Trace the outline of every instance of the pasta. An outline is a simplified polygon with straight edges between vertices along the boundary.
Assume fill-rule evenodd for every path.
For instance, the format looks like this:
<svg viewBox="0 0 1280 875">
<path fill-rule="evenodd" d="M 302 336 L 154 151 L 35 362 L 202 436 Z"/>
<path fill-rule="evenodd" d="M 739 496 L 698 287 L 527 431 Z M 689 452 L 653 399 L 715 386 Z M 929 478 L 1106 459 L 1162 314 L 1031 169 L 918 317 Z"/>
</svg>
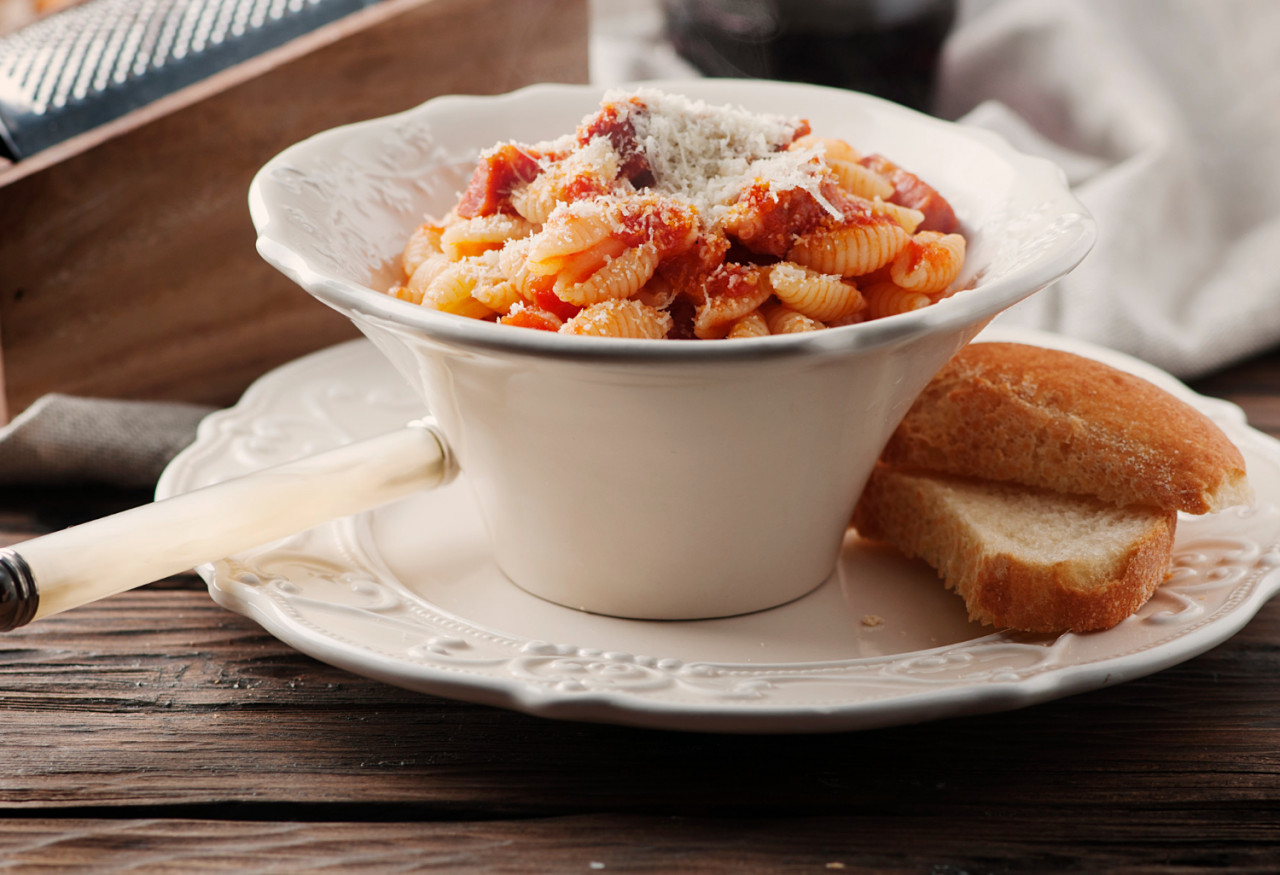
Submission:
<svg viewBox="0 0 1280 875">
<path fill-rule="evenodd" d="M 896 222 L 887 216 L 870 213 L 861 216 L 849 217 L 832 227 L 821 228 L 799 237 L 787 254 L 790 260 L 825 273 L 843 277 L 855 277 L 870 273 L 889 263 L 909 243 L 910 235 Z"/>
<path fill-rule="evenodd" d="M 428 254 L 418 263 L 413 272 L 409 277 L 400 297 L 418 304 L 422 303 L 427 289 L 436 277 L 455 263 L 441 252 L 434 252 Z"/>
<path fill-rule="evenodd" d="M 925 216 L 921 211 L 883 200 L 878 197 L 872 201 L 871 208 L 873 213 L 887 216 L 898 224 L 909 234 L 915 234 L 924 220 Z"/>
<path fill-rule="evenodd" d="M 559 330 L 564 333 L 572 334 L 632 338 L 659 339 L 665 337 L 672 324 L 671 315 L 634 300 L 615 300 L 594 304 L 585 308 L 565 323 Z"/>
<path fill-rule="evenodd" d="M 850 194 L 870 199 L 891 197 L 895 188 L 887 178 L 859 163 L 862 156 L 850 145 L 839 139 L 806 136 L 797 139 L 790 148 L 806 148 L 815 147 L 822 150 L 826 164 L 830 167 L 840 188 Z"/>
<path fill-rule="evenodd" d="M 422 304 L 448 313 L 482 319 L 490 316 L 494 312 L 471 295 L 481 280 L 473 265 L 467 261 L 458 261 L 450 264 L 438 273 L 423 289 Z"/>
<path fill-rule="evenodd" d="M 771 334 L 788 334 L 819 330 L 824 327 L 821 323 L 806 316 L 793 309 L 781 304 L 777 304 L 767 309 L 764 315 L 765 322 Z"/>
<path fill-rule="evenodd" d="M 497 214 L 455 221 L 444 227 L 439 236 L 439 246 L 442 253 L 453 260 L 479 255 L 491 250 L 500 250 L 509 241 L 527 236 L 533 232 L 535 226 L 518 215 Z"/>
<path fill-rule="evenodd" d="M 890 281 L 880 281 L 866 286 L 863 291 L 867 306 L 867 317 L 873 319 L 883 318 L 908 312 L 928 306 L 934 302 L 928 295 L 900 287 Z"/>
<path fill-rule="evenodd" d="M 893 282 L 900 287 L 925 294 L 935 294 L 944 290 L 955 280 L 963 263 L 966 246 L 965 238 L 958 234 L 942 234 L 932 231 L 922 231 L 913 237 L 909 243 L 895 258 L 890 267 L 890 275 Z"/>
<path fill-rule="evenodd" d="M 502 316 L 497 321 L 501 323 L 514 326 L 555 332 L 562 328 L 564 321 L 555 314 L 537 307 L 526 305 L 522 300 L 512 305 L 507 314 Z"/>
<path fill-rule="evenodd" d="M 779 262 L 771 267 L 768 274 L 769 286 L 780 302 L 814 320 L 825 322 L 850 316 L 864 306 L 863 298 L 856 285 L 839 277 L 816 271 L 788 262 Z"/>
<path fill-rule="evenodd" d="M 770 332 L 767 322 L 761 313 L 757 310 L 743 317 L 735 322 L 725 337 L 732 339 L 736 339 L 769 336 Z"/>
<path fill-rule="evenodd" d="M 441 242 L 444 227 L 433 222 L 425 222 L 417 228 L 410 237 L 402 255 L 402 266 L 405 277 L 411 277 L 421 263 L 431 256 L 442 253 Z"/>
<path fill-rule="evenodd" d="M 466 188 L 448 215 L 423 220 L 408 238 L 400 259 L 401 278 L 388 292 L 411 304 L 514 327 L 571 334 L 632 339 L 742 339 L 849 325 L 930 305 L 954 292 L 963 273 L 966 243 L 949 204 L 936 189 L 879 155 L 864 155 L 845 140 L 813 135 L 804 121 L 709 105 L 648 89 L 610 94 L 573 134 L 538 144 L 501 143 L 482 153 Z"/>
<path fill-rule="evenodd" d="M 725 336 L 738 321 L 755 311 L 769 299 L 770 291 L 761 270 L 757 267 L 731 264 L 722 264 L 706 278 L 703 284 L 704 299 L 696 308 L 693 323 L 694 336 L 701 339 L 711 339 Z"/>
<path fill-rule="evenodd" d="M 511 197 L 512 206 L 519 215 L 533 223 L 544 223 L 559 203 L 583 199 L 589 196 L 609 193 L 620 169 L 620 158 L 607 139 L 597 138 L 548 168 L 523 187 L 513 191 Z"/>
</svg>

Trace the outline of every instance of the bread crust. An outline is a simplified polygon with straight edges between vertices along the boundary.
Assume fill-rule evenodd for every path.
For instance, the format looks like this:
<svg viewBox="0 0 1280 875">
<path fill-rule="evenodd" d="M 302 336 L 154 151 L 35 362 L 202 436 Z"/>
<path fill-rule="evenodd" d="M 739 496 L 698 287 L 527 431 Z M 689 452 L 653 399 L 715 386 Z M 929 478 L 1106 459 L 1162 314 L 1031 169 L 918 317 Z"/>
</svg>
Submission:
<svg viewBox="0 0 1280 875">
<path fill-rule="evenodd" d="M 897 466 L 1030 485 L 1066 493 L 1092 495 L 1119 506 L 1142 504 L 1200 514 L 1251 500 L 1243 456 L 1217 426 L 1199 411 L 1145 380 L 1096 361 L 1070 353 L 1017 343 L 980 342 L 968 345 L 942 369 L 911 408 L 881 456 L 884 461 Z"/>
<path fill-rule="evenodd" d="M 970 619 L 998 627 L 1045 633 L 1102 631 L 1113 627 L 1139 610 L 1168 577 L 1177 512 L 1169 511 L 1156 518 L 1145 536 L 1131 544 L 1120 573 L 1084 589 L 1075 587 L 1080 581 L 1069 568 L 1032 566 L 1005 556 L 986 557 L 968 580 L 963 578 L 953 587 L 966 603 Z"/>
<path fill-rule="evenodd" d="M 1106 506 L 1084 497 L 1052 496 L 1027 487 L 991 484 L 932 474 L 915 474 L 879 465 L 873 473 L 855 511 L 852 524 L 864 538 L 888 542 L 910 557 L 922 559 L 936 569 L 948 587 L 963 597 L 970 619 L 998 627 L 1040 633 L 1085 632 L 1109 629 L 1138 610 L 1169 575 L 1177 511 L 1135 507 L 1122 511 L 1139 530 L 1135 537 L 1118 538 L 1107 544 L 1102 558 L 1057 558 L 999 549 L 991 532 L 965 515 L 949 497 L 958 492 L 1022 490 L 1076 511 L 1083 517 L 1107 514 Z"/>
</svg>

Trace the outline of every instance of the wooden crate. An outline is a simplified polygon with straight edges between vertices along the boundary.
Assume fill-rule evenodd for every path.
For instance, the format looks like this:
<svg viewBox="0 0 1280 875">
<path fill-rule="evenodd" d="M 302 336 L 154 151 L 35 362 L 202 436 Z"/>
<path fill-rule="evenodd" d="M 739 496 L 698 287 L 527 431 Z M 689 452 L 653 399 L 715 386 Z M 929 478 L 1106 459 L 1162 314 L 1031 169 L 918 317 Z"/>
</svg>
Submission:
<svg viewBox="0 0 1280 875">
<path fill-rule="evenodd" d="M 498 93 L 538 81 L 587 81 L 587 0 L 386 0 L 99 128 L 0 171 L 0 424 L 52 391 L 95 397 L 185 400 L 223 405 L 234 401 L 252 379 L 287 360 L 356 335 L 349 323 L 286 280 L 257 256 L 245 195 L 252 176 L 265 161 L 289 144 L 334 125 L 395 112 L 446 93 Z"/>
</svg>

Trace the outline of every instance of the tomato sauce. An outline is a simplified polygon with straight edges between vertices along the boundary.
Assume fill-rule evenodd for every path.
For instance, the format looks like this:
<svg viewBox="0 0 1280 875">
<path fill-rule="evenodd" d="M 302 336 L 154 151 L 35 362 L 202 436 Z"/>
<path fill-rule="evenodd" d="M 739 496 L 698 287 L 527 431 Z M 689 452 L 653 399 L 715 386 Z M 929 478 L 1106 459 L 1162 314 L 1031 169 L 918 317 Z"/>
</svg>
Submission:
<svg viewBox="0 0 1280 875">
<path fill-rule="evenodd" d="M 501 324 L 546 331 L 557 332 L 563 321 L 549 312 L 537 309 L 522 308 L 511 312 L 498 320 Z"/>
<path fill-rule="evenodd" d="M 887 178 L 893 184 L 895 191 L 889 199 L 892 203 L 920 211 L 925 218 L 917 230 L 929 230 L 952 234 L 960 225 L 951 207 L 944 197 L 929 185 L 910 172 L 902 169 L 881 155 L 873 154 L 863 158 L 860 163 Z"/>
<path fill-rule="evenodd" d="M 483 154 L 457 207 L 457 214 L 463 218 L 473 218 L 502 212 L 512 191 L 519 186 L 529 182 L 538 176 L 542 169 L 537 156 L 530 151 L 513 144 L 504 144 Z"/>
<path fill-rule="evenodd" d="M 766 182 L 756 182 L 743 190 L 732 210 L 746 219 L 735 225 L 736 237 L 741 244 L 754 252 L 781 258 L 785 255 L 797 237 L 814 229 L 830 214 L 809 191 L 801 188 L 775 189 Z"/>
<path fill-rule="evenodd" d="M 581 311 L 582 307 L 561 300 L 549 286 L 545 288 L 538 288 L 533 291 L 533 298 L 536 306 L 554 315 L 563 321 L 567 321 Z"/>
<path fill-rule="evenodd" d="M 597 137 L 606 137 L 623 161 L 620 173 L 622 177 L 634 180 L 651 176 L 651 169 L 647 158 L 638 142 L 634 126 L 618 104 L 605 104 L 598 113 L 585 121 L 577 130 L 578 143 L 584 146 Z"/>
</svg>

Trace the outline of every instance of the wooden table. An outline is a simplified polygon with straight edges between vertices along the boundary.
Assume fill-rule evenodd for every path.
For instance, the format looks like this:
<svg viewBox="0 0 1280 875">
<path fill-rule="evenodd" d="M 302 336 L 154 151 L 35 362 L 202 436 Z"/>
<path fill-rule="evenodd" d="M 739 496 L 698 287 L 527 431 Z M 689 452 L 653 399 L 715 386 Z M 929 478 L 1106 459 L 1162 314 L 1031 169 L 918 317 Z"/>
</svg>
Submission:
<svg viewBox="0 0 1280 875">
<path fill-rule="evenodd" d="M 1280 603 L 1271 603 L 1236 637 L 1205 655 L 1146 679 L 1014 712 L 868 732 L 805 736 L 715 736 L 555 722 L 403 691 L 314 662 L 272 639 L 250 621 L 215 606 L 194 574 L 181 576 L 34 624 L 0 638 L 0 871 L 185 872 L 631 871 L 888 871 L 944 873 L 1120 868 L 1130 871 L 1276 871 L 1280 863 Z M 147 495 L 88 489 L 6 490 L 0 499 L 0 543 L 8 543 L 145 500 Z M 1257 428 L 1280 437 L 1280 349 L 1194 384 L 1198 390 L 1239 403 Z"/>
</svg>

